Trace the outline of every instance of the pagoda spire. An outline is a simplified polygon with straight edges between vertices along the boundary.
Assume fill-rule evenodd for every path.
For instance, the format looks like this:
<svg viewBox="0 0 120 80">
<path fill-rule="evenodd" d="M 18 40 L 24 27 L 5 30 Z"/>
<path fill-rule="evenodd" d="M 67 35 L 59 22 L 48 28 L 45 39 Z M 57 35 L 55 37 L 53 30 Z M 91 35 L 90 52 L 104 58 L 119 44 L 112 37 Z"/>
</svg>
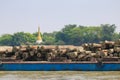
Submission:
<svg viewBox="0 0 120 80">
<path fill-rule="evenodd" d="M 38 27 L 38 34 L 36 43 L 38 44 L 42 43 L 42 39 L 40 29 L 39 25 Z"/>
</svg>

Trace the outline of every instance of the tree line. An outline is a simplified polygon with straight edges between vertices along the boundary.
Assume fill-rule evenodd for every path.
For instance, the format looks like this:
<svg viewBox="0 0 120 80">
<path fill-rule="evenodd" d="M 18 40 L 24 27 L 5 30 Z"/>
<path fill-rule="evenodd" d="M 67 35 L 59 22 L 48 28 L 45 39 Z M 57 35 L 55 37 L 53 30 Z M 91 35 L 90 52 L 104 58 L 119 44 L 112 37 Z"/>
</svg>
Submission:
<svg viewBox="0 0 120 80">
<path fill-rule="evenodd" d="M 48 45 L 80 45 L 84 43 L 97 43 L 101 41 L 110 40 L 108 41 L 115 40 L 116 40 L 120 38 L 120 34 L 116 32 L 115 33 L 116 27 L 113 23 L 112 25 L 108 24 L 103 24 L 99 26 L 84 26 L 73 24 L 68 24 L 70 25 L 65 25 L 64 28 L 59 31 L 57 31 L 50 33 L 46 33 L 46 32 L 42 34 L 41 34 L 43 41 L 42 45 L 43 44 Z M 5 34 L 0 37 L 0 45 L 7 45 L 12 46 L 16 45 L 18 46 L 20 45 L 35 44 L 37 36 L 37 32 L 33 33 L 17 32 L 18 33 L 10 34 Z"/>
</svg>

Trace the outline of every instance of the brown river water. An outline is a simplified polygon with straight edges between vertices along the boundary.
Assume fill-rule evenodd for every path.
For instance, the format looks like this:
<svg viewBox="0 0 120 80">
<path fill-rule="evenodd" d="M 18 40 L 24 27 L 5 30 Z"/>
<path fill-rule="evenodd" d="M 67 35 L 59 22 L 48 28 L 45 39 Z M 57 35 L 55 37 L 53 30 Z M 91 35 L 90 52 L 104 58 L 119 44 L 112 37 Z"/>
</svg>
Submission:
<svg viewBox="0 0 120 80">
<path fill-rule="evenodd" d="M 98 71 L 100 72 L 94 71 L 0 71 L 0 80 L 120 80 L 120 71 L 106 71 L 108 72 L 104 71 Z"/>
</svg>

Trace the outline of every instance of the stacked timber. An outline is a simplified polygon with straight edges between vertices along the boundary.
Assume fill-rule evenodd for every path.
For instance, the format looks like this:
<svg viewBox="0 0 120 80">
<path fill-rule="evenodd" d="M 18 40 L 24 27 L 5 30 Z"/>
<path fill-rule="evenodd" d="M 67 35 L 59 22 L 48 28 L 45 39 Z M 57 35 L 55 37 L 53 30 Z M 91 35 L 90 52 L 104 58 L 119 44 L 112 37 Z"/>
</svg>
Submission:
<svg viewBox="0 0 120 80">
<path fill-rule="evenodd" d="M 116 40 L 118 41 L 106 41 L 98 43 L 86 43 L 81 46 L 65 45 L 61 45 L 57 46 L 53 45 L 48 45 L 50 46 L 44 45 L 38 46 L 34 45 L 30 46 L 31 45 L 27 46 L 12 46 L 14 47 L 8 46 L 0 46 L 0 60 L 4 60 L 3 61 L 8 59 L 25 61 L 56 61 L 54 62 L 59 61 L 70 61 L 68 62 L 73 61 L 91 61 L 102 60 L 100 59 L 107 61 L 107 60 L 111 60 L 115 61 L 120 58 L 120 40 Z M 114 58 L 116 59 L 113 59 Z"/>
</svg>

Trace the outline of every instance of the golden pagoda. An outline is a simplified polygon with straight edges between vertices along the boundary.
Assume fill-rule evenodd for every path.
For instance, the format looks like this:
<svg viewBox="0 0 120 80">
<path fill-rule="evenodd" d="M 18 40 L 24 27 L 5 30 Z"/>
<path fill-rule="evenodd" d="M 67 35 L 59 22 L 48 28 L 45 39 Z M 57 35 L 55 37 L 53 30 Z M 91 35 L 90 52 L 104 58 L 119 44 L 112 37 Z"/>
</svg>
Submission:
<svg viewBox="0 0 120 80">
<path fill-rule="evenodd" d="M 40 31 L 40 27 L 38 25 L 38 34 L 36 43 L 38 44 L 42 43 L 42 39 Z"/>
</svg>

